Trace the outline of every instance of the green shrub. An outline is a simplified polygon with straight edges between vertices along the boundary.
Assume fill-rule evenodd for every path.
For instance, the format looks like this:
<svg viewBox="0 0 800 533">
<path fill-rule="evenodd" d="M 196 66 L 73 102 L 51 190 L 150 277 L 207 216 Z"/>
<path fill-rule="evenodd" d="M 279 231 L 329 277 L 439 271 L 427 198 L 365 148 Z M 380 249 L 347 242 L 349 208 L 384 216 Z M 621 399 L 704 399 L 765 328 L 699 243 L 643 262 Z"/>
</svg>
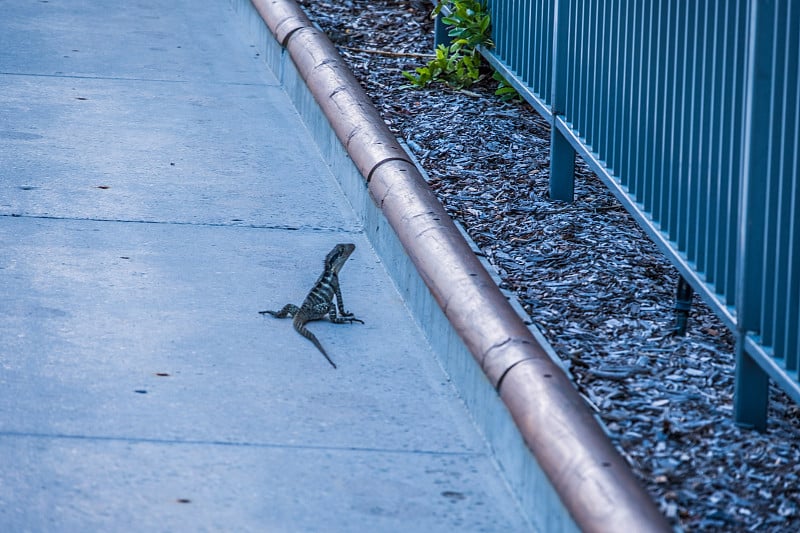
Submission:
<svg viewBox="0 0 800 533">
<path fill-rule="evenodd" d="M 480 72 L 481 58 L 476 46 L 482 45 L 489 48 L 493 46 L 490 36 L 491 20 L 485 2 L 477 0 L 441 0 L 433 11 L 432 16 L 438 16 L 446 6 L 446 14 L 441 21 L 451 28 L 448 33 L 452 40 L 449 45 L 440 44 L 435 51 L 435 57 L 425 66 L 416 68 L 414 72 L 404 71 L 403 75 L 416 87 L 424 87 L 437 80 L 457 89 L 467 87 L 483 78 Z"/>
<path fill-rule="evenodd" d="M 480 70 L 482 59 L 477 47 L 491 48 L 495 45 L 491 39 L 491 18 L 484 0 L 441 0 L 433 10 L 432 16 L 437 17 L 443 10 L 446 14 L 441 21 L 449 27 L 448 35 L 452 39 L 449 45 L 440 44 L 435 51 L 435 57 L 424 66 L 416 68 L 414 72 L 406 71 L 402 73 L 414 87 L 421 88 L 435 82 L 441 82 L 455 89 L 466 88 L 484 78 Z M 505 101 L 518 98 L 518 93 L 498 72 L 494 72 L 493 77 L 499 83 L 495 94 Z"/>
</svg>

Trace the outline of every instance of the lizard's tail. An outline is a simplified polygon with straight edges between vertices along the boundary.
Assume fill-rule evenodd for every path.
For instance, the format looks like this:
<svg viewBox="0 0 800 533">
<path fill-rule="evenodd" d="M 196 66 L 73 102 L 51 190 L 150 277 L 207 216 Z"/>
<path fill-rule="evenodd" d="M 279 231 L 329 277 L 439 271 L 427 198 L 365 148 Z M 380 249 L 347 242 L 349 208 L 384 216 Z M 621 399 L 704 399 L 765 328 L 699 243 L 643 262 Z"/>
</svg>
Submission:
<svg viewBox="0 0 800 533">
<path fill-rule="evenodd" d="M 278 311 L 274 311 L 270 310 L 259 311 L 259 314 L 269 314 L 277 318 L 281 318 L 292 317 L 298 313 L 299 308 L 292 304 L 286 304 L 282 309 Z"/>
<path fill-rule="evenodd" d="M 328 355 L 314 334 L 305 327 L 304 323 L 298 320 L 294 320 L 293 325 L 296 331 L 303 336 L 312 342 L 334 368 L 338 368 L 336 365 Z"/>
</svg>

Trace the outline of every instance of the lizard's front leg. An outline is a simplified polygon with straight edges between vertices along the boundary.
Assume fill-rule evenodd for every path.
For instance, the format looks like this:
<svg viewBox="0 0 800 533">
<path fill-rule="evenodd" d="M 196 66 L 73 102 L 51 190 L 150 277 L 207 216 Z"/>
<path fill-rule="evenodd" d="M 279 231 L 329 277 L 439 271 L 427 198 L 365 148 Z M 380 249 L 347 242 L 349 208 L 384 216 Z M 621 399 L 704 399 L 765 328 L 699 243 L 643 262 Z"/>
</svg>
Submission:
<svg viewBox="0 0 800 533">
<path fill-rule="evenodd" d="M 328 315 L 331 322 L 337 324 L 341 324 L 357 322 L 364 324 L 364 321 L 357 318 L 351 313 L 345 315 L 337 316 L 336 309 L 332 307 Z"/>
<path fill-rule="evenodd" d="M 336 306 L 338 310 L 338 318 L 332 308 L 329 316 L 332 322 L 337 323 L 343 323 L 347 321 L 351 323 L 355 321 L 364 324 L 362 320 L 355 318 L 353 313 L 349 312 L 344 309 L 340 287 L 338 281 L 338 276 L 332 280 L 332 285 L 336 299 Z"/>
</svg>

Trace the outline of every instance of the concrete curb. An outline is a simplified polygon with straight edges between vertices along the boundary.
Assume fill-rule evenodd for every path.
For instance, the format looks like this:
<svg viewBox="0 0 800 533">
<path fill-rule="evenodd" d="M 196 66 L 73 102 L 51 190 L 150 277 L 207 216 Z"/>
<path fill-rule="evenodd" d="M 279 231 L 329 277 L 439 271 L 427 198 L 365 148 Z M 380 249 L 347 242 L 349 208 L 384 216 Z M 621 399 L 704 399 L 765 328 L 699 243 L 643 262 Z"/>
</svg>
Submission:
<svg viewBox="0 0 800 533">
<path fill-rule="evenodd" d="M 316 140 L 334 169 L 355 166 L 362 177 L 360 183 L 341 177 L 343 189 L 363 218 L 368 235 L 386 263 L 398 258 L 398 252 L 383 254 L 397 239 L 414 269 L 387 266 L 401 289 L 412 301 L 421 302 L 416 312 L 435 349 L 445 322 L 458 337 L 447 336 L 443 364 L 457 383 L 531 523 L 542 531 L 670 531 L 668 524 L 606 436 L 562 369 L 553 362 L 508 302 L 430 190 L 412 160 L 385 125 L 373 105 L 326 36 L 317 30 L 293 0 L 230 0 L 264 50 L 267 60 L 308 121 L 310 130 L 332 128 L 341 146 L 322 136 Z M 453 355 L 462 345 L 467 348 L 483 375 Z M 509 436 L 504 409 L 511 415 L 525 446 L 515 446 L 516 435 Z M 411 288 L 415 274 L 422 279 L 427 290 Z M 505 408 L 495 400 L 488 391 L 499 393 Z M 387 221 L 394 235 L 388 235 L 382 217 Z M 439 309 L 426 302 L 432 295 Z M 314 102 L 304 96 L 310 89 Z"/>
</svg>

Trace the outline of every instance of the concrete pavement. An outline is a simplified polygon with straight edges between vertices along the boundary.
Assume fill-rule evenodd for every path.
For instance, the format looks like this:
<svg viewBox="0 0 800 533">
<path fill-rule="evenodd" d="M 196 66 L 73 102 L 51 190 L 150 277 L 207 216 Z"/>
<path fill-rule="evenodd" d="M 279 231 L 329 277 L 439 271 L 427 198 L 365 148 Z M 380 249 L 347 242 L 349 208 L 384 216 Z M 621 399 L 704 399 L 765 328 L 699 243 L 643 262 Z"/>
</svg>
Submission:
<svg viewBox="0 0 800 533">
<path fill-rule="evenodd" d="M 247 40 L 226 2 L 116 2 L 83 0 L 7 1 L 0 3 L 0 439 L 0 531 L 152 530 L 301 531 L 517 531 L 529 528 L 485 444 L 366 237 L 355 215 L 288 97 Z M 320 272 L 324 255 L 336 242 L 355 242 L 357 249 L 340 276 L 345 304 L 367 324 L 337 325 L 319 321 L 310 325 L 339 367 L 337 371 L 284 320 L 264 318 L 256 311 L 300 302 Z"/>
</svg>

